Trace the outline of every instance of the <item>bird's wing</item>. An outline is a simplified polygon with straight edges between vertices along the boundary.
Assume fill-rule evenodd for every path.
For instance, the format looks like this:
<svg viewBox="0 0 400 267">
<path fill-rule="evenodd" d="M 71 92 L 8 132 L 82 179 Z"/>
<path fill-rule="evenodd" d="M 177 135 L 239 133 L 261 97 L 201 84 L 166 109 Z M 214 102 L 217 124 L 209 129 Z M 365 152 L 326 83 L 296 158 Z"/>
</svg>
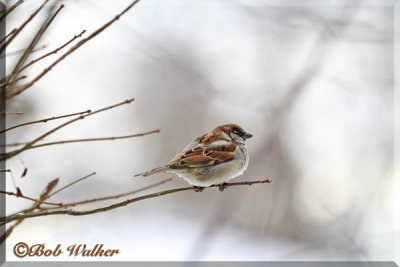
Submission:
<svg viewBox="0 0 400 267">
<path fill-rule="evenodd" d="M 232 142 L 222 141 L 212 143 L 208 144 L 199 144 L 196 146 L 183 151 L 182 153 L 178 154 L 175 158 L 168 166 L 172 169 L 176 169 L 187 168 L 212 166 L 224 163 L 229 161 L 234 158 L 235 154 L 236 143 Z"/>
</svg>

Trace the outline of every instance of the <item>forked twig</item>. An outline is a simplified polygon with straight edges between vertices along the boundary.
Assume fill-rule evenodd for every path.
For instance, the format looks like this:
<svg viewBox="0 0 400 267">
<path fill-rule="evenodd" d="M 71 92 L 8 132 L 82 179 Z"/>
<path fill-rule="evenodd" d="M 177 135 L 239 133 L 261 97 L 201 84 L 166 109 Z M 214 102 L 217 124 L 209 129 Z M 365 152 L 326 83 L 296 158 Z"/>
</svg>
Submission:
<svg viewBox="0 0 400 267">
<path fill-rule="evenodd" d="M 14 196 L 32 201 L 36 203 L 50 205 L 55 206 L 62 207 L 62 204 L 60 203 L 54 203 L 50 202 L 42 201 L 41 200 L 30 197 L 23 195 L 18 195 L 17 193 L 6 191 L 2 191 L 1 189 L 0 194 L 4 194 Z"/>
<path fill-rule="evenodd" d="M 19 81 L 24 79 L 27 78 L 27 75 L 22 75 L 20 76 L 15 78 L 5 86 L 10 86 L 15 84 Z M 6 84 L 3 84 L 4 80 L 3 80 L 1 81 L 0 82 L 0 86 L 4 86 Z"/>
<path fill-rule="evenodd" d="M 63 207 L 67 207 L 80 205 L 85 204 L 113 199 L 115 199 L 134 194 L 150 189 L 168 182 L 172 180 L 173 179 L 171 176 L 170 178 L 162 180 L 162 181 L 146 186 L 141 188 L 124 193 L 120 194 L 103 197 L 86 200 L 76 202 L 68 203 L 63 203 Z"/>
<path fill-rule="evenodd" d="M 83 30 L 80 34 L 76 35 L 70 40 L 61 46 L 53 50 L 38 58 L 31 61 L 22 67 L 21 66 L 20 72 L 21 72 L 35 63 L 53 54 L 57 54 L 58 52 L 59 51 L 68 45 L 76 39 L 82 36 L 86 31 L 87 30 Z"/>
<path fill-rule="evenodd" d="M 122 11 L 118 14 L 112 19 L 99 28 L 87 37 L 78 42 L 77 44 L 72 47 L 46 68 L 38 75 L 34 78 L 28 83 L 20 86 L 11 91 L 7 91 L 6 98 L 9 99 L 16 95 L 21 93 L 36 83 L 40 79 L 45 75 L 55 66 L 60 62 L 66 57 L 76 50 L 88 41 L 92 39 L 107 28 L 116 21 L 129 10 L 141 0 L 134 0 Z"/>
<path fill-rule="evenodd" d="M 31 210 L 33 210 L 37 208 L 39 208 L 41 201 L 42 203 L 47 198 L 49 194 L 54 188 L 57 185 L 59 178 L 56 178 L 48 183 L 44 190 L 42 192 L 39 199 L 39 202 L 35 202 L 32 206 Z M 9 227 L 5 233 L 1 235 L 0 240 L 0 244 L 5 241 L 15 228 L 17 226 L 25 220 L 23 218 L 18 220 L 10 227 Z"/>
<path fill-rule="evenodd" d="M 36 34 L 27 48 L 19 59 L 17 63 L 11 73 L 7 76 L 6 80 L 6 84 L 18 73 L 20 72 L 20 67 L 21 69 L 22 65 L 31 53 L 34 48 L 39 41 L 42 36 L 54 19 L 58 14 L 64 6 L 62 3 L 59 8 L 54 12 L 54 14 L 49 17 L 43 24 L 39 30 Z"/>
<path fill-rule="evenodd" d="M 123 193 L 120 194 L 103 197 L 91 199 L 80 201 L 69 203 L 52 203 L 53 205 L 54 206 L 59 204 L 59 207 L 40 207 L 41 210 L 50 210 L 64 208 L 86 204 L 90 203 L 103 201 L 106 200 L 115 199 L 126 196 L 134 194 L 150 189 L 168 182 L 172 180 L 172 176 L 170 178 L 162 180 L 162 181 L 137 189 Z M 32 208 L 25 209 L 8 216 L 15 216 L 13 215 L 24 214 L 29 213 L 36 209 L 35 207 L 30 207 Z M 49 195 L 49 198 L 55 194 L 56 193 Z M 79 182 L 83 180 L 78 178 Z M 89 177 L 84 177 L 87 178 Z"/>
<path fill-rule="evenodd" d="M 13 29 L 6 35 L 0 40 L 0 44 L 1 43 L 7 39 L 8 37 L 15 33 L 17 29 L 15 28 Z"/>
<path fill-rule="evenodd" d="M 68 184 L 57 190 L 48 196 L 48 198 L 49 198 L 71 186 L 88 178 L 92 176 L 96 175 L 96 172 L 92 172 L 91 174 L 87 175 L 76 180 Z"/>
<path fill-rule="evenodd" d="M 29 16 L 27 20 L 24 21 L 20 27 L 16 28 L 16 29 L 13 34 L 10 35 L 10 37 L 0 49 L 0 53 L 3 51 L 22 30 L 39 12 L 49 0 L 44 0 L 44 1 L 41 6 L 37 9 Z"/>
<path fill-rule="evenodd" d="M 31 149 L 33 145 L 47 136 L 66 126 L 79 120 L 83 119 L 87 117 L 107 110 L 126 104 L 128 104 L 134 101 L 134 98 L 123 101 L 117 104 L 113 105 L 100 109 L 97 110 L 90 113 L 81 115 L 60 125 L 41 135 L 35 139 L 24 145 L 22 148 L 14 150 L 9 152 L 3 153 L 0 154 L 0 160 L 4 160 L 12 157 L 26 150 Z"/>
</svg>

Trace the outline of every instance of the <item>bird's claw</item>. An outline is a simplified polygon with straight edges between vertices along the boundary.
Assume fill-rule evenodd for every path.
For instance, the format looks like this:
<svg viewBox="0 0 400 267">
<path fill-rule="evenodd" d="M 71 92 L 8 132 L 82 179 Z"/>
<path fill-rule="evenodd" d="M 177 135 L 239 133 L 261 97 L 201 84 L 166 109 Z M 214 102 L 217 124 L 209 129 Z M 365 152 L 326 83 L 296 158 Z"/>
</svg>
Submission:
<svg viewBox="0 0 400 267">
<path fill-rule="evenodd" d="M 221 183 L 223 184 L 219 184 L 219 191 L 222 192 L 228 187 L 227 183 Z"/>
<path fill-rule="evenodd" d="M 202 192 L 204 189 L 204 187 L 197 186 L 193 186 L 194 191 L 197 192 Z"/>
</svg>

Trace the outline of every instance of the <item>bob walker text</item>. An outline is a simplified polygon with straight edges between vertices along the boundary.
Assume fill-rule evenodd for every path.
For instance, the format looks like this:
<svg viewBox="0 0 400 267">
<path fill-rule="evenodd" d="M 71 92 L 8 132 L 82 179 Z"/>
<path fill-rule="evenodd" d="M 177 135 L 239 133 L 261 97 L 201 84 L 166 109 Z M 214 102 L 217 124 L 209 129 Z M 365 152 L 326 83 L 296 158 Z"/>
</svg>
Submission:
<svg viewBox="0 0 400 267">
<path fill-rule="evenodd" d="M 47 257 L 52 256 L 57 257 L 65 252 L 61 249 L 61 244 L 59 244 L 53 249 L 49 249 L 45 247 L 45 244 L 35 244 L 30 246 L 23 242 L 18 242 L 14 247 L 14 254 L 18 257 L 22 258 L 27 256 L 32 257 L 38 257 L 42 256 Z M 107 249 L 103 248 L 104 244 L 97 244 L 92 247 L 89 247 L 85 244 L 72 244 L 74 245 L 69 245 L 66 249 L 68 257 L 69 256 L 97 257 L 110 257 L 121 252 L 117 249 Z"/>
</svg>

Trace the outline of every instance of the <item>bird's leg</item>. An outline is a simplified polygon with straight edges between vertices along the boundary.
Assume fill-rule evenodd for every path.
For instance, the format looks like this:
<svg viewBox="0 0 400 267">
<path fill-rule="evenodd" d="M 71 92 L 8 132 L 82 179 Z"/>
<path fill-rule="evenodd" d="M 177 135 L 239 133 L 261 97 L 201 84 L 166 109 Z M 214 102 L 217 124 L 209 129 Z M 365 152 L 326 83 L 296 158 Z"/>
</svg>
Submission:
<svg viewBox="0 0 400 267">
<path fill-rule="evenodd" d="M 202 192 L 204 189 L 204 187 L 197 186 L 193 186 L 194 191 L 197 192 Z"/>
<path fill-rule="evenodd" d="M 219 191 L 221 192 L 225 191 L 223 190 L 225 189 L 228 187 L 227 183 L 221 183 L 223 184 L 219 184 Z"/>
</svg>

